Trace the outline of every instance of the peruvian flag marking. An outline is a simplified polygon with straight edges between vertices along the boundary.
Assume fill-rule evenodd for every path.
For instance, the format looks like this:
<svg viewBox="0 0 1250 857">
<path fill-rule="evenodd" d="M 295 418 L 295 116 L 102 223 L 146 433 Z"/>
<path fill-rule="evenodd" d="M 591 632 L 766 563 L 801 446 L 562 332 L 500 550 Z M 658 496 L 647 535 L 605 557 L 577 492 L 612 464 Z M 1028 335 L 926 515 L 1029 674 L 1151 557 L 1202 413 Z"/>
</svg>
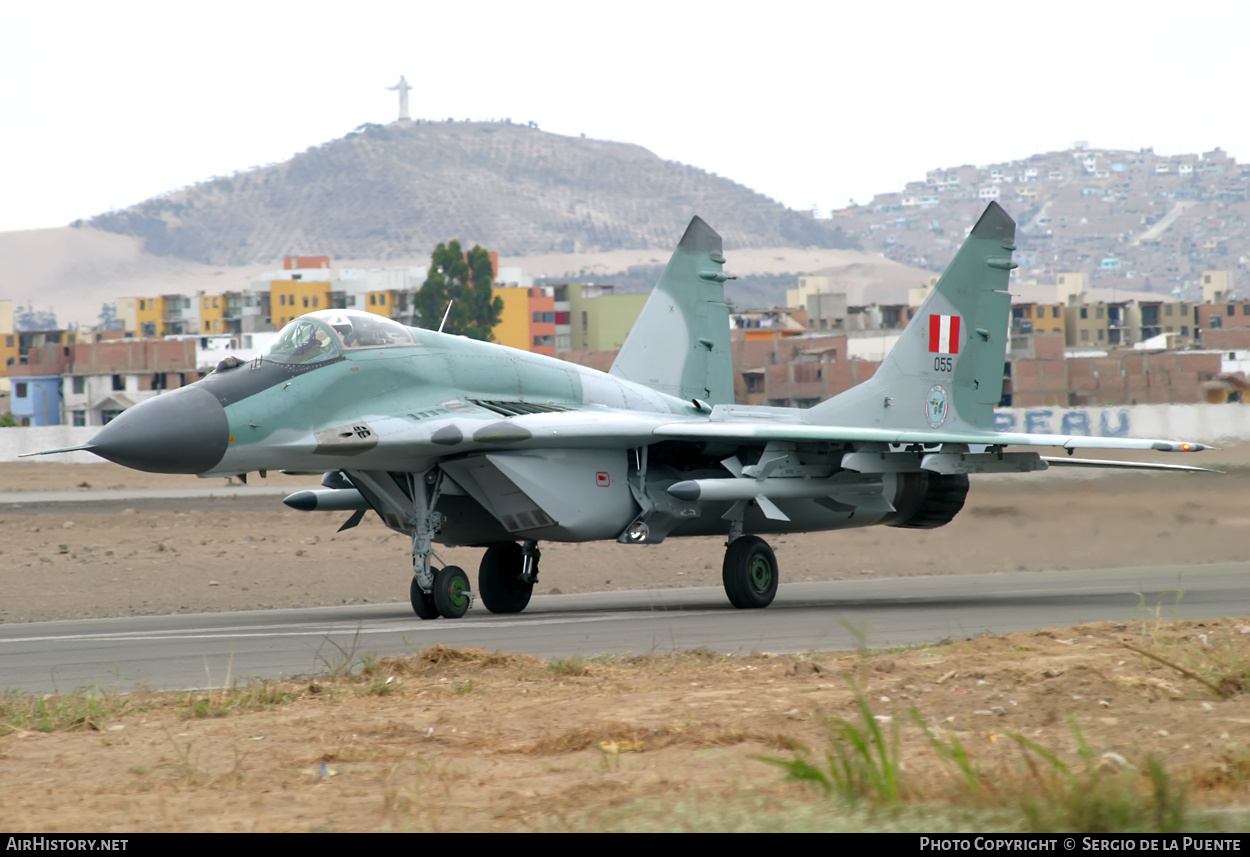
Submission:
<svg viewBox="0 0 1250 857">
<path fill-rule="evenodd" d="M 958 354 L 959 348 L 960 316 L 932 315 L 929 318 L 929 352 L 943 354 Z"/>
</svg>

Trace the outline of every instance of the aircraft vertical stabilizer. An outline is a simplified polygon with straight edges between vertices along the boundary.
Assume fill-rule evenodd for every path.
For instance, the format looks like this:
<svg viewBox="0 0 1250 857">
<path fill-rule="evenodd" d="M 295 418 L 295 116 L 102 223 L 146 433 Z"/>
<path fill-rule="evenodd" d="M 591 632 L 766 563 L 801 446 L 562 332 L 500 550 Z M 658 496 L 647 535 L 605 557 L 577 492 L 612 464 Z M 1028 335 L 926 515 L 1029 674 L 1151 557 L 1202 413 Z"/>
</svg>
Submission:
<svg viewBox="0 0 1250 857">
<path fill-rule="evenodd" d="M 610 374 L 686 400 L 698 399 L 713 405 L 733 403 L 733 382 L 727 306 L 724 299 L 724 261 L 721 237 L 696 215 L 691 222 L 611 368 Z"/>
<path fill-rule="evenodd" d="M 1008 281 L 1013 262 L 1015 223 L 997 203 L 992 201 L 872 379 L 809 409 L 804 418 L 811 424 L 899 429 L 993 430 L 994 410 L 1001 400 L 1010 310 Z"/>
</svg>

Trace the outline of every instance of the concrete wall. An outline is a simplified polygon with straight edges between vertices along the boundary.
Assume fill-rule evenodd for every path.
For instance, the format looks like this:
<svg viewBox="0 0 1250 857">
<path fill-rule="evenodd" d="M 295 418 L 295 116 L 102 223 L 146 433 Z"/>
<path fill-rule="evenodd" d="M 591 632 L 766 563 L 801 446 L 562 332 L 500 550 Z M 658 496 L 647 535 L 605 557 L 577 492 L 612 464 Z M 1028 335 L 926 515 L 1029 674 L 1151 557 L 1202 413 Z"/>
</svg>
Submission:
<svg viewBox="0 0 1250 857">
<path fill-rule="evenodd" d="M 84 444 L 99 431 L 99 427 L 48 426 L 44 427 L 16 427 L 0 428 L 0 462 L 18 461 L 18 455 L 50 449 L 70 447 Z M 21 460 L 34 462 L 55 463 L 97 463 L 104 460 L 87 452 L 77 452 L 53 456 L 42 456 Z M 0 480 L 0 492 L 6 490 L 2 480 Z"/>
<path fill-rule="evenodd" d="M 995 430 L 1089 436 L 1128 437 L 1185 440 L 1221 445 L 1250 441 L 1250 406 L 1239 404 L 1161 404 L 1112 407 L 1041 407 L 996 409 L 995 414 Z"/>
</svg>

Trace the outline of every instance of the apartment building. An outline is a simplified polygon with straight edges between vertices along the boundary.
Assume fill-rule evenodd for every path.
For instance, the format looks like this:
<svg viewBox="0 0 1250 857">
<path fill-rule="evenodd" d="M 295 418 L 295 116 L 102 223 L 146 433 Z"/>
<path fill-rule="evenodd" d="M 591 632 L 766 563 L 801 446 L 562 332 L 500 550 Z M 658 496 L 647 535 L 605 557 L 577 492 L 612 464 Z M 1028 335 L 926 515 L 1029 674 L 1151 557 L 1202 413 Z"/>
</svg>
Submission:
<svg viewBox="0 0 1250 857">
<path fill-rule="evenodd" d="M 556 351 L 612 351 L 620 349 L 650 296 L 646 293 L 616 293 L 614 286 L 609 284 L 592 284 L 567 283 L 553 285 Z"/>
<path fill-rule="evenodd" d="M 7 368 L 19 362 L 18 336 L 15 330 L 13 301 L 9 299 L 0 299 L 0 395 L 6 395 L 10 393 L 10 386 Z"/>
<path fill-rule="evenodd" d="M 493 332 L 496 343 L 519 349 L 552 356 L 556 356 L 556 312 L 555 288 L 550 286 L 514 287 L 494 288 L 493 293 L 503 301 L 504 309 Z"/>
<path fill-rule="evenodd" d="M 77 426 L 104 425 L 123 411 L 142 400 L 193 382 L 201 377 L 196 365 L 196 344 L 194 340 L 115 339 L 97 342 L 81 342 L 36 346 L 26 354 L 24 363 L 11 367 L 14 390 L 12 413 L 21 425 L 43 426 L 67 424 Z"/>
</svg>

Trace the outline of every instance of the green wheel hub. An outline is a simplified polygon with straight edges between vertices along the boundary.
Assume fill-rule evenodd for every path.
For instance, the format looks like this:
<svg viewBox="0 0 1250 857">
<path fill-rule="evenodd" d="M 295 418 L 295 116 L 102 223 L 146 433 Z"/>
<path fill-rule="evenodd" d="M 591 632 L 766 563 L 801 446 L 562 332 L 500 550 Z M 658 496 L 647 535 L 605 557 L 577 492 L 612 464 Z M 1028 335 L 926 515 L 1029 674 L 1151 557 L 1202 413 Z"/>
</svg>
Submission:
<svg viewBox="0 0 1250 857">
<path fill-rule="evenodd" d="M 447 594 L 448 602 L 454 607 L 458 609 L 463 608 L 467 609 L 469 601 L 468 592 L 468 583 L 466 579 L 457 576 L 450 581 L 447 590 Z"/>
<path fill-rule="evenodd" d="M 779 573 L 775 555 L 766 542 L 756 536 L 741 536 L 729 545 L 725 555 L 722 570 L 725 592 L 733 606 L 739 609 L 764 608 L 773 601 L 778 587 Z"/>
<path fill-rule="evenodd" d="M 755 593 L 762 594 L 768 592 L 771 586 L 773 575 L 773 571 L 770 563 L 766 557 L 760 554 L 756 554 L 751 558 L 749 566 L 749 582 Z"/>
<path fill-rule="evenodd" d="M 432 595 L 434 603 L 441 615 L 447 618 L 460 618 L 467 612 L 472 600 L 470 584 L 467 576 L 463 570 L 456 566 L 449 566 L 436 573 Z"/>
</svg>

